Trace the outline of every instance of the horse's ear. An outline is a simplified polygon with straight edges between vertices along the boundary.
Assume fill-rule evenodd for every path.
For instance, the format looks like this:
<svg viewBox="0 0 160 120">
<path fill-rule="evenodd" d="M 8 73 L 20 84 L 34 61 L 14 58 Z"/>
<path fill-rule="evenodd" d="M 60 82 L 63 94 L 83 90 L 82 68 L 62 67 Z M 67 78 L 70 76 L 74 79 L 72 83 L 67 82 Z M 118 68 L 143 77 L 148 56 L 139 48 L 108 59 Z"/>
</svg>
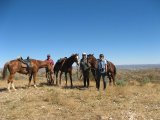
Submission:
<svg viewBox="0 0 160 120">
<path fill-rule="evenodd" d="M 93 56 L 94 56 L 94 54 L 90 54 Z"/>
</svg>

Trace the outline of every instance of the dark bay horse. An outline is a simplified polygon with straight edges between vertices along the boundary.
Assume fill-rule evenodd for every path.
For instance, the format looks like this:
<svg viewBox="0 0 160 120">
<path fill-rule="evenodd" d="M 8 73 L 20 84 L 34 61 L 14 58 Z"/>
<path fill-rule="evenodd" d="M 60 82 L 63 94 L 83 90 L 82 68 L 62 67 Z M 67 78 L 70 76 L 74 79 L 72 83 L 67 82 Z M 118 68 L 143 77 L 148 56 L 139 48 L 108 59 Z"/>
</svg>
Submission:
<svg viewBox="0 0 160 120">
<path fill-rule="evenodd" d="M 96 58 L 95 58 L 93 54 L 89 54 L 88 56 L 87 54 L 87 61 L 91 68 L 91 71 L 94 77 L 95 81 L 97 81 L 97 76 L 98 62 Z M 112 62 L 108 61 L 107 62 L 107 75 L 109 79 L 109 84 L 110 86 L 113 79 L 113 84 L 116 85 L 115 80 L 116 72 L 116 68 L 114 64 Z"/>
<path fill-rule="evenodd" d="M 5 79 L 7 70 L 8 68 L 9 74 L 10 72 L 8 79 L 8 89 L 10 92 L 10 87 L 11 87 L 15 90 L 16 90 L 13 83 L 14 82 L 13 79 L 16 73 L 24 74 L 28 74 L 28 70 L 27 72 L 26 67 L 24 67 L 24 63 L 23 63 L 18 59 L 14 60 L 12 60 L 8 62 L 4 65 L 2 76 L 3 76 L 3 79 Z M 51 73 L 50 75 L 52 76 L 53 71 L 53 67 L 48 61 L 44 61 L 31 59 L 30 62 L 32 66 L 31 71 L 29 77 L 29 81 L 28 86 L 30 87 L 32 76 L 33 76 L 34 83 L 34 87 L 36 87 L 36 79 L 37 73 L 40 68 L 46 68 L 52 72 L 49 73 Z M 53 79 L 51 76 L 52 79 L 53 81 Z"/>
<path fill-rule="evenodd" d="M 59 82 L 61 85 L 61 77 L 64 71 L 65 74 L 66 84 L 67 87 L 67 73 L 69 73 L 71 84 L 71 89 L 73 87 L 72 78 L 72 66 L 75 61 L 78 66 L 79 64 L 79 55 L 78 54 L 74 54 L 72 55 L 68 58 L 64 58 L 59 61 L 60 60 L 57 61 L 54 68 L 54 72 L 56 75 L 56 83 L 58 86 L 58 75 L 59 71 L 61 71 L 60 74 L 60 78 Z"/>
</svg>

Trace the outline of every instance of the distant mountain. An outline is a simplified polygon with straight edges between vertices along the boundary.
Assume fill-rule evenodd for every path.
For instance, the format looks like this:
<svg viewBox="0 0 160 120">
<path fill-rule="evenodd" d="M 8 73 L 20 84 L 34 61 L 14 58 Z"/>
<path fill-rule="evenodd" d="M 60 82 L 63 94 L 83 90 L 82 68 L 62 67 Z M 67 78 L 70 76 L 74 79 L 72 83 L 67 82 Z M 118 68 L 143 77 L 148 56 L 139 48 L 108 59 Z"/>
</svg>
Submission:
<svg viewBox="0 0 160 120">
<path fill-rule="evenodd" d="M 146 69 L 160 69 L 160 64 L 136 64 L 134 65 L 116 65 L 116 68 L 119 69 L 133 70 L 137 70 Z M 45 72 L 45 69 L 40 69 L 39 72 L 41 73 Z M 76 70 L 77 70 L 77 66 L 73 66 L 73 69 Z M 2 68 L 0 68 L 0 71 L 2 71 Z"/>
<path fill-rule="evenodd" d="M 139 64 L 137 65 L 116 65 L 117 69 L 122 69 L 131 70 L 135 70 L 148 69 L 160 69 L 160 64 Z"/>
<path fill-rule="evenodd" d="M 135 64 L 131 65 L 116 65 L 116 66 L 117 69 L 121 69 L 124 70 L 122 69 L 126 70 L 124 69 L 129 70 L 139 70 L 143 69 L 141 70 L 146 69 L 160 69 L 160 64 Z M 76 70 L 77 68 L 77 66 L 73 66 L 73 69 Z"/>
</svg>

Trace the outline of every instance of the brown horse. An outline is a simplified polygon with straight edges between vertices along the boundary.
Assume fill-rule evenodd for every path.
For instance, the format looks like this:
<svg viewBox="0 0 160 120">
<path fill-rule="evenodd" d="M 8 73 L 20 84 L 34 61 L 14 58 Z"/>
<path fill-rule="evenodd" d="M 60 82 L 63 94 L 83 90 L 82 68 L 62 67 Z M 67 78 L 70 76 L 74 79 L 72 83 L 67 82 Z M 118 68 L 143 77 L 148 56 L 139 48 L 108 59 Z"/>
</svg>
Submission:
<svg viewBox="0 0 160 120">
<path fill-rule="evenodd" d="M 60 79 L 59 83 L 61 84 L 61 77 L 64 71 L 65 74 L 66 84 L 67 87 L 67 73 L 69 73 L 71 84 L 71 89 L 73 87 L 72 78 L 72 66 L 74 62 L 78 63 L 76 64 L 79 65 L 78 58 L 79 60 L 78 56 L 80 55 L 76 54 L 71 55 L 69 58 L 64 58 L 60 60 L 57 61 L 54 68 L 54 72 L 56 75 L 56 83 L 58 86 L 58 72 L 61 71 L 60 74 Z"/>
<path fill-rule="evenodd" d="M 7 70 L 7 68 L 10 74 L 8 78 L 8 89 L 10 92 L 10 87 L 11 87 L 15 90 L 16 90 L 13 83 L 13 79 L 14 77 L 17 72 L 21 74 L 28 74 L 28 70 L 27 72 L 26 67 L 24 67 L 24 63 L 23 63 L 18 59 L 16 60 L 12 60 L 8 62 L 4 65 L 3 72 L 3 79 L 5 79 Z M 48 61 L 44 61 L 31 59 L 30 62 L 32 67 L 30 73 L 29 77 L 29 81 L 28 85 L 30 88 L 30 85 L 32 77 L 33 76 L 34 83 L 34 87 L 36 87 L 36 79 L 37 73 L 40 68 L 47 68 L 50 72 L 51 70 L 50 74 L 51 73 L 50 75 L 52 76 L 53 71 L 53 67 Z M 53 79 L 51 76 L 52 79 L 53 81 Z"/>
<path fill-rule="evenodd" d="M 91 67 L 91 71 L 94 77 L 95 81 L 97 81 L 97 76 L 98 62 L 96 58 L 95 58 L 93 54 L 89 54 L 88 56 L 87 54 L 87 61 L 90 67 Z M 113 84 L 116 85 L 115 80 L 116 72 L 116 68 L 114 64 L 112 62 L 108 61 L 107 62 L 107 75 L 109 79 L 109 84 L 110 86 L 113 79 Z"/>
</svg>

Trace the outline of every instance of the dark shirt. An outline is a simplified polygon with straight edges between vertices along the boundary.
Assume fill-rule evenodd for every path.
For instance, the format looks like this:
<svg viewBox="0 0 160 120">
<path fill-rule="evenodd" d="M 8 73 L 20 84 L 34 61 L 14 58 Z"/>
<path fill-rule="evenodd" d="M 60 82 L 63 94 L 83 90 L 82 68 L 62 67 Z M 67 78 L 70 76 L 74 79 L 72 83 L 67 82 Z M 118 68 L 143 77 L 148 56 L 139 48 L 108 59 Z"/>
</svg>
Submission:
<svg viewBox="0 0 160 120">
<path fill-rule="evenodd" d="M 83 57 L 80 62 L 80 68 L 83 72 L 84 71 L 88 70 L 89 67 L 87 63 L 87 59 L 83 59 Z"/>
</svg>

